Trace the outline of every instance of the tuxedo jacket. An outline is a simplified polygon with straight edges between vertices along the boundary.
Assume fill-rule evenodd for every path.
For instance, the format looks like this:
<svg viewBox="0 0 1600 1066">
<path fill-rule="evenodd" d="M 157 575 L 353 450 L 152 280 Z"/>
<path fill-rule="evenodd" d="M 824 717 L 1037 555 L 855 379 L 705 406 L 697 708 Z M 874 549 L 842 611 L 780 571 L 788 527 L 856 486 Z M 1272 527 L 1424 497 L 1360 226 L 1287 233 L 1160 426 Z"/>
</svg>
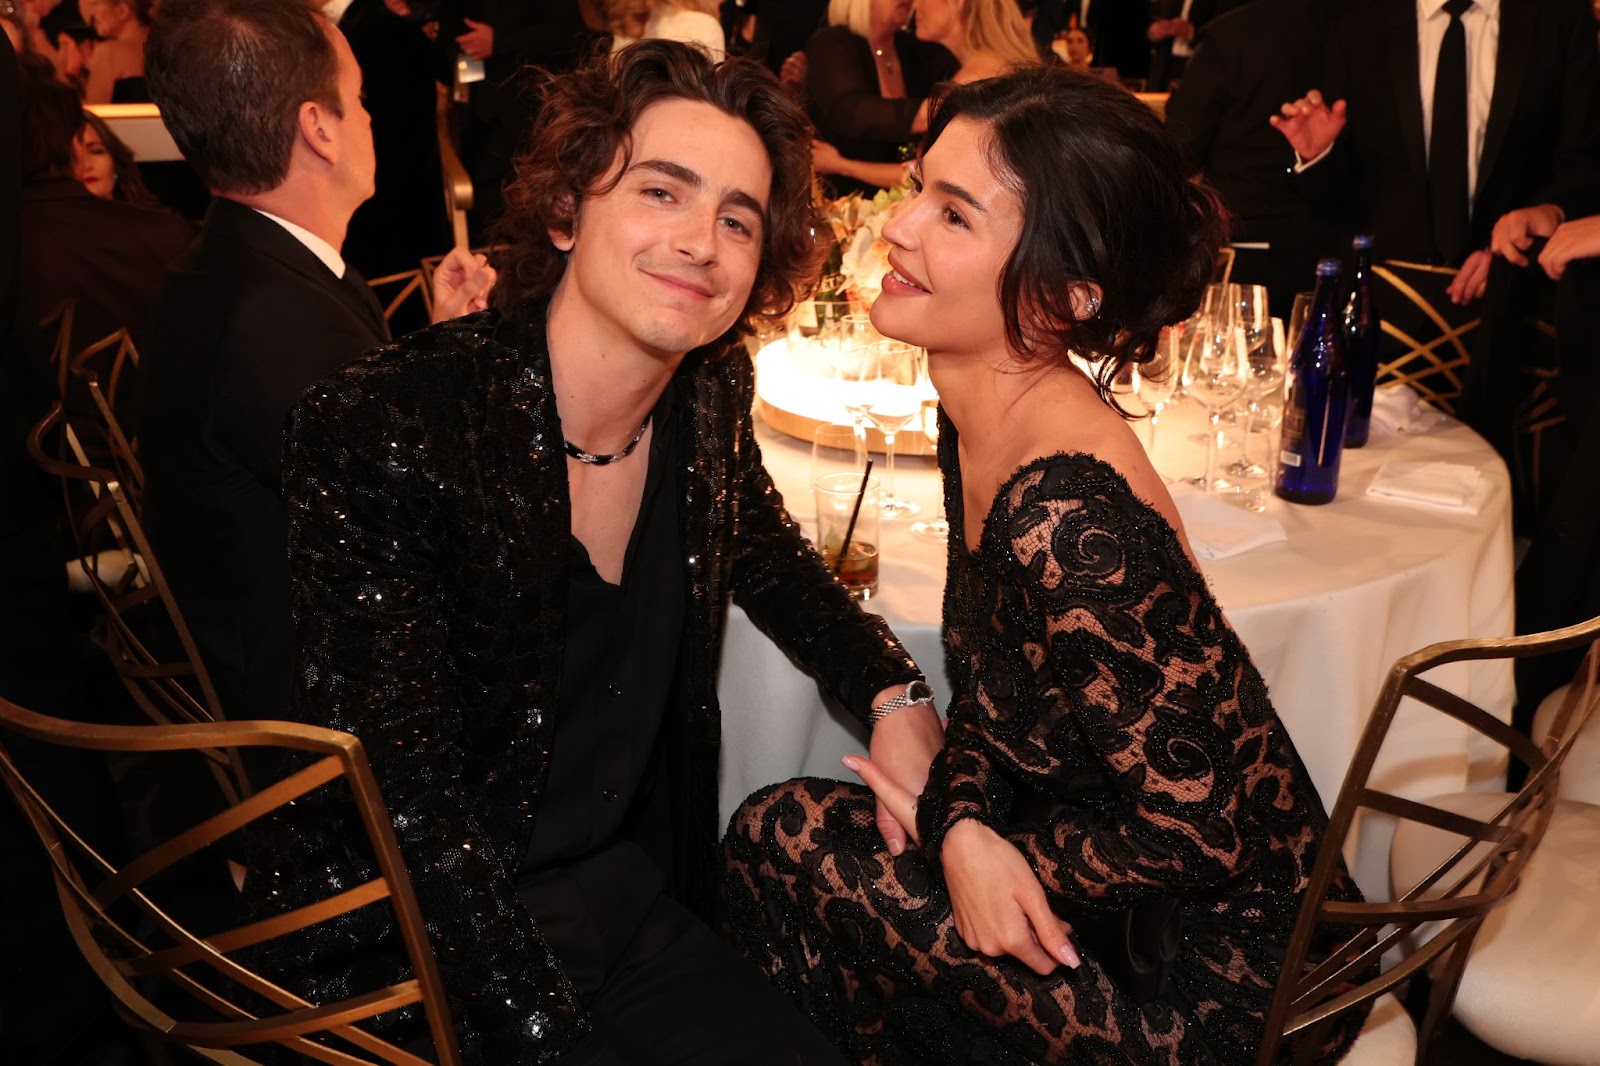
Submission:
<svg viewBox="0 0 1600 1066">
<path fill-rule="evenodd" d="M 540 305 L 511 320 L 491 311 L 432 326 L 361 358 L 309 392 L 295 410 L 289 434 L 285 477 L 299 647 L 295 712 L 306 720 L 360 735 L 390 811 L 469 1062 L 516 1064 L 553 1061 L 589 1029 L 581 1003 L 515 892 L 548 772 L 564 654 L 571 519 L 563 439 Z M 678 433 L 680 544 L 685 610 L 672 690 L 657 747 L 657 794 L 670 810 L 671 841 L 643 840 L 680 900 L 704 906 L 718 870 L 717 776 L 721 721 L 716 685 L 724 621 L 730 598 L 851 712 L 864 719 L 876 691 L 920 675 L 881 619 L 860 610 L 802 537 L 763 467 L 752 424 L 753 367 L 743 349 L 713 346 L 689 354 L 669 384 L 685 419 Z M 363 835 L 349 814 L 311 800 L 266 827 L 245 890 L 270 912 L 303 904 L 332 878 L 352 885 L 368 875 L 347 845 Z M 349 994 L 351 973 L 400 973 L 397 938 L 359 911 L 321 927 L 310 943 L 273 948 L 314 1003 Z"/>
<path fill-rule="evenodd" d="M 1173 37 L 1151 44 L 1148 84 L 1151 91 L 1165 91 L 1171 78 L 1185 76 L 1186 65 L 1183 59 L 1172 55 Z M 1219 0 L 1192 0 L 1188 18 L 1197 31 L 1195 37 L 1190 43 L 1191 49 L 1198 45 L 1201 33 L 1218 12 Z M 1180 17 L 1185 0 L 1153 0 L 1151 7 L 1151 21 Z"/>
<path fill-rule="evenodd" d="M 357 274 L 344 281 L 279 224 L 232 200 L 217 196 L 208 210 L 200 238 L 168 274 L 141 372 L 140 439 L 146 478 L 144 514 L 148 535 L 209 669 L 225 712 L 230 718 L 281 717 L 288 708 L 292 662 L 285 515 L 280 488 L 283 427 L 290 408 L 306 389 L 388 336 L 382 314 Z"/>
<path fill-rule="evenodd" d="M 1471 209 L 1470 248 L 1486 247 L 1496 220 L 1510 210 L 1546 202 L 1557 204 L 1572 218 L 1600 210 L 1600 50 L 1596 49 L 1594 20 L 1589 0 L 1500 0 L 1499 33 L 1494 87 Z M 1332 155 L 1303 173 L 1309 195 L 1325 206 L 1339 205 L 1349 231 L 1375 233 L 1381 257 L 1438 263 L 1432 229 L 1420 87 L 1415 5 L 1407 0 L 1367 5 L 1336 20 L 1329 33 L 1323 92 L 1328 99 L 1348 101 L 1348 121 Z"/>
</svg>

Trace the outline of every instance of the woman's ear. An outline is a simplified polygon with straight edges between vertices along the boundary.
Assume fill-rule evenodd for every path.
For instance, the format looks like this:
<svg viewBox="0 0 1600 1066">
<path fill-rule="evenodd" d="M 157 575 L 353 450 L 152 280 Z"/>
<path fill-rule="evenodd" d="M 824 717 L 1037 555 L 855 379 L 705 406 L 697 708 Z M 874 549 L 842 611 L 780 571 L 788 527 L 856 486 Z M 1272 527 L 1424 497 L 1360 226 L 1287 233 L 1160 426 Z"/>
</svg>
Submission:
<svg viewBox="0 0 1600 1066">
<path fill-rule="evenodd" d="M 1071 285 L 1069 290 L 1073 316 L 1075 320 L 1081 322 L 1095 318 L 1100 312 L 1102 305 L 1102 289 L 1094 282 L 1078 282 Z"/>
</svg>

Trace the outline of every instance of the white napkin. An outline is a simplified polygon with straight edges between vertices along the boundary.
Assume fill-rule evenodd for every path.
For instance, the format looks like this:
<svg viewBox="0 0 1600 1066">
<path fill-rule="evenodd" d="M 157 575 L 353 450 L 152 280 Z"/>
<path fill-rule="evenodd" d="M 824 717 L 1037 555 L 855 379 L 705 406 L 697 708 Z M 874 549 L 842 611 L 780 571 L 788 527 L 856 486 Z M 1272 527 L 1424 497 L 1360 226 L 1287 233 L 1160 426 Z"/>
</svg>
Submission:
<svg viewBox="0 0 1600 1066">
<path fill-rule="evenodd" d="M 1384 500 L 1402 502 L 1471 514 L 1477 514 L 1487 495 L 1489 485 L 1475 467 L 1455 463 L 1415 461 L 1394 461 L 1386 464 L 1377 472 L 1367 490 L 1367 495 Z"/>
<path fill-rule="evenodd" d="M 1268 545 L 1287 541 L 1287 534 L 1280 522 L 1270 515 L 1246 511 L 1193 486 L 1181 483 L 1171 486 L 1171 494 L 1180 514 L 1190 543 L 1197 555 L 1206 560 L 1224 559 Z"/>
<path fill-rule="evenodd" d="M 1371 425 L 1390 433 L 1424 433 L 1445 419 L 1443 415 L 1420 398 L 1415 390 L 1404 384 L 1391 384 L 1377 390 L 1374 396 L 1371 420 Z"/>
</svg>

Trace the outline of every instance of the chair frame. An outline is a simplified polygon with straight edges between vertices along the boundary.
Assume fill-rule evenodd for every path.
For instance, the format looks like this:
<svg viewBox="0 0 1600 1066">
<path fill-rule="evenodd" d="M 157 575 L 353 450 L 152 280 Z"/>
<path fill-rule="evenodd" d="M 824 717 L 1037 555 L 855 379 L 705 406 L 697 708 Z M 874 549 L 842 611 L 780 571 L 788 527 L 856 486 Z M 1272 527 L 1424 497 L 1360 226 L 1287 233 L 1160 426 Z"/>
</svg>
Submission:
<svg viewBox="0 0 1600 1066">
<path fill-rule="evenodd" d="M 1294 1062 L 1305 1062 L 1317 1053 L 1320 1035 L 1338 1016 L 1372 1001 L 1426 969 L 1433 976 L 1426 1013 L 1418 1035 L 1417 1063 L 1425 1063 L 1433 1038 L 1450 1009 L 1475 938 L 1486 916 L 1508 899 L 1547 828 L 1555 808 L 1561 763 L 1600 699 L 1600 618 L 1563 629 L 1523 637 L 1459 640 L 1431 645 L 1395 661 L 1381 690 L 1329 818 L 1266 1019 L 1257 1065 L 1269 1066 L 1294 1036 L 1302 1036 Z M 1369 781 L 1381 749 L 1403 700 L 1408 698 L 1450 716 L 1500 745 L 1530 768 L 1524 784 L 1489 821 L 1480 821 L 1374 788 Z M 1553 653 L 1588 645 L 1589 652 L 1547 736 L 1539 745 L 1485 709 L 1423 678 L 1421 674 L 1445 664 Z M 1363 809 L 1426 824 L 1466 838 L 1433 872 L 1393 901 L 1342 902 L 1325 899 L 1341 862 L 1347 835 Z M 1316 929 L 1329 925 L 1358 928 L 1322 962 L 1310 958 Z M 1390 950 L 1402 953 L 1397 963 L 1374 977 L 1369 973 Z"/>
<path fill-rule="evenodd" d="M 380 1062 L 406 1066 L 435 1066 L 358 1025 L 386 1012 L 417 1003 L 424 1007 L 439 1066 L 460 1066 L 444 988 L 387 810 L 360 741 L 351 734 L 289 722 L 220 722 L 122 726 L 70 722 L 37 714 L 0 699 L 0 727 L 39 743 L 107 753 L 196 752 L 268 747 L 310 753 L 316 761 L 117 867 L 93 849 L 39 794 L 0 743 L 0 776 L 48 854 L 63 914 L 78 948 L 130 1020 L 155 1037 L 225 1066 L 252 1066 L 258 1061 L 228 1049 L 274 1042 L 317 1061 L 343 1066 Z M 290 912 L 200 937 L 176 921 L 145 891 L 152 877 L 291 802 L 341 779 L 348 785 L 380 873 L 373 880 Z M 411 978 L 324 1005 L 313 1005 L 232 958 L 228 954 L 322 923 L 387 898 L 413 971 Z M 218 1020 L 181 1020 L 139 987 L 151 981 L 170 994 L 181 993 Z M 153 949 L 112 908 L 125 907 L 172 943 Z M 365 1058 L 307 1037 L 321 1032 L 375 1057 Z M 254 1001 L 248 1005 L 216 986 L 219 975 Z M 183 967 L 209 966 L 207 983 Z M 281 1012 L 257 1009 L 265 1002 Z"/>
<path fill-rule="evenodd" d="M 66 512 L 78 547 L 79 562 L 101 602 L 106 622 L 104 633 L 108 653 L 126 690 L 145 714 L 157 724 L 218 721 L 225 717 L 206 667 L 145 534 L 137 513 L 115 472 L 89 464 L 79 451 L 76 460 L 49 455 L 44 443 L 59 426 L 68 444 L 73 444 L 62 405 L 57 403 L 28 435 L 27 450 L 36 465 L 62 482 Z M 125 614 L 152 600 L 159 602 L 178 639 L 184 657 L 177 661 L 164 660 L 142 639 Z M 211 770 L 229 803 L 249 794 L 250 788 L 242 765 L 217 753 L 211 760 Z M 104 571 L 106 553 L 97 550 L 92 534 L 96 529 L 106 530 L 125 566 L 115 575 Z M 94 501 L 85 510 L 80 503 L 85 494 Z"/>
<path fill-rule="evenodd" d="M 122 328 L 88 346 L 71 357 L 68 366 L 70 374 L 80 380 L 89 394 L 101 421 L 100 429 L 104 432 L 106 444 L 120 481 L 136 510 L 141 510 L 145 480 L 133 440 L 124 431 L 115 413 L 115 399 L 122 389 L 124 372 L 130 364 L 136 371 L 141 358 L 127 328 Z M 97 371 L 89 366 L 89 361 L 95 356 L 112 347 L 116 349 L 111 368 L 103 387 Z"/>
</svg>

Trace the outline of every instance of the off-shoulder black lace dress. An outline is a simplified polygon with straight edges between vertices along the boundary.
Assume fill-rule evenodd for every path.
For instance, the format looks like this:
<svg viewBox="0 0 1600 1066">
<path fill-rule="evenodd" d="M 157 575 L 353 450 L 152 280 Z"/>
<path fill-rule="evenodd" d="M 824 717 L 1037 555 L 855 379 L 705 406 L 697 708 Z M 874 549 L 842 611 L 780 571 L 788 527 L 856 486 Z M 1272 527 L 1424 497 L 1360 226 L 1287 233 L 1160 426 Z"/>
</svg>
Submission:
<svg viewBox="0 0 1600 1066">
<path fill-rule="evenodd" d="M 795 781 L 758 792 L 736 813 L 726 840 L 728 922 L 745 949 L 862 1063 L 1250 1063 L 1326 817 L 1318 795 L 1271 704 L 1263 680 L 1168 523 L 1106 463 L 1081 452 L 1042 458 L 1018 470 L 997 495 L 976 552 L 965 549 L 954 433 L 946 433 L 941 452 L 952 531 L 944 613 L 949 675 L 954 687 L 947 737 L 918 806 L 922 847 L 891 858 L 875 829 L 871 794 L 858 785 L 824 780 Z M 977 956 L 957 935 L 937 859 L 944 833 L 961 818 L 976 818 L 1009 838 L 1031 862 L 1055 911 L 1064 918 L 1159 897 L 1183 900 L 1180 954 L 1161 998 L 1142 1008 L 1120 993 L 1082 943 L 1083 967 L 1040 977 L 1014 959 Z M 1323 1062 L 1342 1055 L 1363 1019 L 1354 1016 L 1329 1036 Z M 1019 826 L 1016 812 L 1045 804 L 1060 812 L 1041 828 Z M 1341 896 L 1358 899 L 1357 888 L 1342 873 Z"/>
</svg>

